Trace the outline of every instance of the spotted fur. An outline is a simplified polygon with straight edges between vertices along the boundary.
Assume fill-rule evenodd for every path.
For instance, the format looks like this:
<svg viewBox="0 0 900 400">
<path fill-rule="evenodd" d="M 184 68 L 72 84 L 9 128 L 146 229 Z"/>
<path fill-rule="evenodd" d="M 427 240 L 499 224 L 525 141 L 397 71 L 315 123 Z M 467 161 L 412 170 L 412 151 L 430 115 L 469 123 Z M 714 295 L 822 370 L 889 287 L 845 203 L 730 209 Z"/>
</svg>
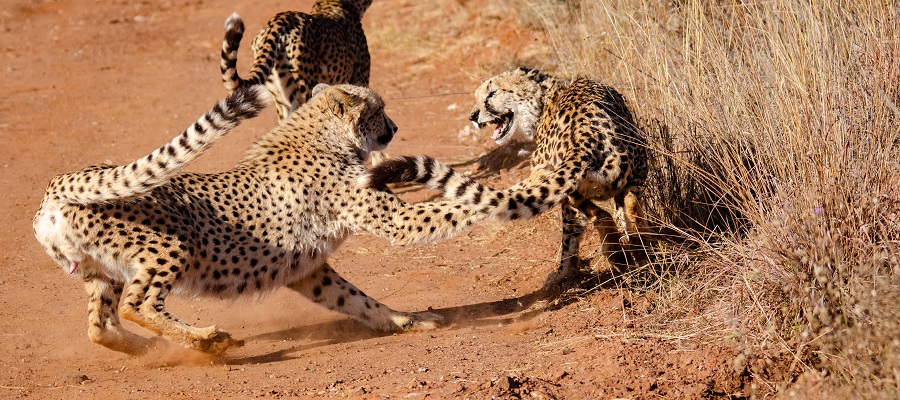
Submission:
<svg viewBox="0 0 900 400">
<path fill-rule="evenodd" d="M 361 22 L 364 13 L 371 4 L 371 0 L 318 0 L 310 13 L 296 12 L 283 12 L 275 15 L 257 35 L 252 44 L 254 63 L 247 79 L 240 78 L 236 68 L 238 48 L 244 32 L 244 23 L 236 13 L 227 19 L 225 25 L 226 30 L 221 57 L 221 69 L 224 86 L 230 91 L 245 85 L 266 84 L 276 103 L 279 121 L 285 120 L 296 108 L 310 97 L 312 88 L 319 83 L 368 86 L 370 71 L 370 56 Z"/>
<path fill-rule="evenodd" d="M 530 218 L 557 204 L 562 204 L 563 235 L 559 269 L 548 277 L 546 285 L 556 285 L 577 270 L 579 245 L 587 223 L 593 221 L 604 241 L 603 250 L 607 255 L 613 251 L 612 242 L 620 240 L 615 221 L 609 213 L 594 203 L 612 198 L 624 214 L 626 242 L 642 229 L 643 217 L 637 197 L 647 174 L 646 146 L 623 97 L 614 89 L 585 78 L 579 78 L 569 82 L 528 68 L 519 68 L 488 79 L 475 92 L 476 102 L 469 119 L 479 127 L 496 123 L 492 137 L 501 143 L 517 136 L 535 141 L 530 176 L 506 190 L 497 190 L 480 184 L 428 156 L 404 157 L 384 162 L 362 177 L 361 184 L 377 186 L 400 182 L 418 182 L 443 191 L 445 197 L 472 206 L 480 213 L 503 220 Z"/>
<path fill-rule="evenodd" d="M 145 157 L 122 167 L 102 166 L 54 177 L 33 222 L 36 237 L 51 257 L 65 270 L 83 279 L 89 296 L 89 339 L 111 349 L 134 354 L 145 352 L 154 341 L 125 330 L 119 322 L 119 314 L 168 340 L 196 350 L 217 354 L 241 342 L 213 326 L 198 329 L 165 310 L 165 300 L 171 292 L 227 298 L 263 293 L 285 285 L 318 304 L 360 320 L 372 328 L 387 331 L 434 328 L 442 319 L 435 314 L 397 312 L 366 295 L 329 266 L 327 259 L 352 232 L 369 232 L 398 244 L 425 242 L 451 236 L 481 218 L 474 211 L 456 202 L 407 204 L 389 192 L 357 187 L 355 177 L 365 172 L 364 162 L 370 151 L 381 149 L 390 142 L 398 128 L 384 113 L 382 99 L 368 88 L 346 85 L 335 86 L 319 85 L 310 101 L 304 104 L 283 123 L 256 142 L 237 165 L 225 172 L 206 174 L 179 172 L 183 167 L 244 118 L 252 117 L 262 106 L 259 89 L 241 87 L 175 139 Z"/>
</svg>

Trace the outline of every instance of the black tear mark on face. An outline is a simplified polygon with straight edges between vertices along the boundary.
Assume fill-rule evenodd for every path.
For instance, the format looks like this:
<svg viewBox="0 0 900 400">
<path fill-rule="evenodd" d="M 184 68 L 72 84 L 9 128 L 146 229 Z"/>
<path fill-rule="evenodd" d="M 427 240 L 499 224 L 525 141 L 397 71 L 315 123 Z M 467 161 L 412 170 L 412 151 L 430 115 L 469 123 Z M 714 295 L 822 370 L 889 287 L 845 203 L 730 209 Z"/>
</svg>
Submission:
<svg viewBox="0 0 900 400">
<path fill-rule="evenodd" d="M 497 90 L 491 90 L 484 100 L 484 105 L 485 111 L 492 115 L 496 117 L 501 116 L 503 113 L 493 107 L 490 103 L 490 99 L 496 96 Z"/>
</svg>

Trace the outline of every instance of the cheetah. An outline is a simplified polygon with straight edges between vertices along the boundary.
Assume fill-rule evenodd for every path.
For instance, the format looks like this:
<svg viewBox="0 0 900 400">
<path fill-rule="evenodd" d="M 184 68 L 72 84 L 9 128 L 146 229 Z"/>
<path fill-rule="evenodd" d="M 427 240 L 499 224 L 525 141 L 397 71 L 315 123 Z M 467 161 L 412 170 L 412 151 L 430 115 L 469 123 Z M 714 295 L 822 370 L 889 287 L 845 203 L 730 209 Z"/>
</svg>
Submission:
<svg viewBox="0 0 900 400">
<path fill-rule="evenodd" d="M 173 343 L 214 355 L 244 343 L 215 326 L 196 328 L 166 310 L 164 301 L 170 293 L 231 299 L 244 295 L 260 294 L 285 286 L 320 305 L 355 318 L 376 331 L 426 330 L 439 326 L 443 320 L 437 314 L 398 312 L 378 302 L 341 277 L 328 263 L 328 258 L 352 232 L 367 232 L 390 240 L 392 244 L 418 243 L 450 237 L 480 219 L 474 210 L 455 202 L 407 204 L 388 191 L 357 187 L 355 178 L 366 171 L 363 163 L 370 152 L 387 146 L 398 129 L 384 111 L 384 101 L 374 92 L 361 86 L 321 84 L 314 89 L 312 97 L 280 125 L 253 144 L 233 169 L 211 174 L 181 172 L 183 168 L 244 119 L 252 117 L 266 104 L 260 98 L 269 96 L 261 85 L 240 87 L 176 137 L 148 155 L 124 166 L 96 166 L 52 178 L 33 223 L 35 235 L 49 255 L 68 273 L 82 278 L 89 297 L 88 335 L 91 341 L 123 353 L 141 354 L 158 345 Z M 162 337 L 150 339 L 128 331 L 120 323 L 119 314 Z"/>
<path fill-rule="evenodd" d="M 526 179 L 503 191 L 481 185 L 428 156 L 404 157 L 386 161 L 360 177 L 360 184 L 377 186 L 397 182 L 418 182 L 443 191 L 445 197 L 473 206 L 481 213 L 503 220 L 527 219 L 560 202 L 562 213 L 562 240 L 558 269 L 547 277 L 544 288 L 555 287 L 578 270 L 578 250 L 586 225 L 592 220 L 603 242 L 602 251 L 607 257 L 613 253 L 615 241 L 626 243 L 644 229 L 645 219 L 638 200 L 640 189 L 647 176 L 647 154 L 643 135 L 637 128 L 624 99 L 615 89 L 585 78 L 568 81 L 524 67 L 501 73 L 482 83 L 475 92 L 475 105 L 469 119 L 479 129 L 489 124 L 496 125 L 491 137 L 501 145 L 516 135 L 535 142 L 530 174 Z M 613 217 L 595 202 L 614 198 L 617 209 L 623 213 L 625 235 L 621 237 Z"/>
<path fill-rule="evenodd" d="M 371 0 L 317 0 L 310 14 L 299 12 L 284 12 L 276 14 L 257 35 L 252 44 L 255 60 L 248 79 L 239 78 L 236 68 L 238 48 L 244 32 L 244 23 L 236 12 L 226 20 L 220 67 L 225 88 L 230 92 L 241 86 L 265 83 L 275 100 L 279 122 L 287 119 L 291 112 L 310 97 L 311 89 L 319 83 L 369 86 L 370 56 L 361 22 L 364 13 L 371 4 Z"/>
</svg>

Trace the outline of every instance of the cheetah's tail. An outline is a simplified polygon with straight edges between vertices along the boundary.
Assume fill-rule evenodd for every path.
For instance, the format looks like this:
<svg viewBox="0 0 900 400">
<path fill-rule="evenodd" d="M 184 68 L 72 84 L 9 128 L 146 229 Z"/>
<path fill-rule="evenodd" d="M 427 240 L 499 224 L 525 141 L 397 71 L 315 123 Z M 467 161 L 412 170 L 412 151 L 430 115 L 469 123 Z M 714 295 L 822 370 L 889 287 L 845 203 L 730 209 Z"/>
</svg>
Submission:
<svg viewBox="0 0 900 400">
<path fill-rule="evenodd" d="M 221 100 L 210 110 L 179 135 L 150 154 L 123 166 L 109 166 L 91 167 L 80 171 L 58 176 L 50 183 L 47 194 L 50 200 L 79 204 L 94 204 L 123 199 L 146 193 L 166 182 L 180 172 L 182 168 L 191 162 L 204 152 L 214 143 L 238 125 L 242 120 L 256 116 L 265 106 L 268 101 L 268 92 L 261 84 L 237 89 L 225 99 Z"/>
<path fill-rule="evenodd" d="M 484 201 L 498 196 L 503 198 L 502 191 L 480 184 L 449 166 L 427 155 L 418 156 L 403 156 L 380 163 L 365 174 L 358 178 L 358 185 L 362 187 L 377 188 L 382 188 L 391 183 L 417 183 L 426 185 L 428 188 L 442 191 L 445 198 L 473 206 L 496 206 L 496 204 L 488 204 Z"/>
<path fill-rule="evenodd" d="M 236 68 L 239 45 L 244 33 L 244 24 L 240 16 L 235 12 L 225 20 L 225 36 L 223 41 L 220 65 L 224 85 L 229 94 L 237 88 L 243 85 L 244 81 L 239 76 Z"/>
<path fill-rule="evenodd" d="M 381 188 L 391 183 L 411 183 L 428 184 L 432 177 L 434 159 L 429 156 L 402 156 L 392 159 L 384 160 L 363 175 L 359 176 L 357 182 L 360 187 L 376 188 Z"/>
<path fill-rule="evenodd" d="M 499 190 L 480 184 L 449 166 L 429 156 L 422 155 L 417 157 L 405 156 L 385 161 L 372 168 L 368 173 L 358 177 L 357 184 L 362 187 L 379 189 L 390 183 L 412 182 L 423 184 L 430 188 L 442 191 L 445 198 L 468 205 L 483 214 L 502 220 L 527 219 L 539 214 L 563 200 L 575 187 L 570 183 L 579 179 L 553 179 L 557 187 L 552 190 L 549 184 L 551 173 L 530 180 L 526 183 L 521 182 L 505 190 Z"/>
</svg>

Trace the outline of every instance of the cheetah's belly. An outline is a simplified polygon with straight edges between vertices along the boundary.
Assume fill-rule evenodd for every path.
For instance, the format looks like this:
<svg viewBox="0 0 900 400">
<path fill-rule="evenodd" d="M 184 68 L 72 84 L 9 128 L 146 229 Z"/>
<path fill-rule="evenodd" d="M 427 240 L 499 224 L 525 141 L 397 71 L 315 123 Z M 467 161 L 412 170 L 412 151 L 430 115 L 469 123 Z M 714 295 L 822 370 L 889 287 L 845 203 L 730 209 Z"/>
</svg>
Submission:
<svg viewBox="0 0 900 400">
<path fill-rule="evenodd" d="M 253 293 L 263 294 L 304 279 L 324 265 L 331 253 L 343 243 L 345 237 L 334 237 L 315 244 L 296 246 L 292 249 L 272 247 L 258 247 L 248 248 L 236 247 L 236 254 L 230 254 L 220 257 L 201 260 L 198 268 L 192 268 L 174 288 L 177 293 L 186 296 L 209 296 L 230 299 Z"/>
<path fill-rule="evenodd" d="M 587 198 L 594 199 L 603 200 L 611 198 L 618 194 L 622 189 L 626 180 L 622 178 L 621 174 L 616 171 L 615 172 L 605 169 L 600 170 L 593 170 L 588 172 L 583 180 L 579 184 L 577 189 L 580 194 Z"/>
</svg>

